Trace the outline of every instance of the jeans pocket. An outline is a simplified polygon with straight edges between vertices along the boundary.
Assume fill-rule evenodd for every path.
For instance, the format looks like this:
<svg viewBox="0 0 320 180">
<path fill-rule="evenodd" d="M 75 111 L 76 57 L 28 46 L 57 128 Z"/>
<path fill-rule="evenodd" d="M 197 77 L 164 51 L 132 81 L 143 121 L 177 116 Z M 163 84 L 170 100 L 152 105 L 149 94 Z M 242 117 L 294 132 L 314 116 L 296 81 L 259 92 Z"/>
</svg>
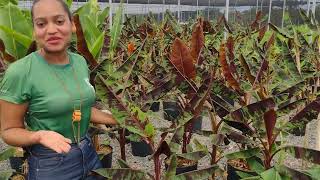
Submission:
<svg viewBox="0 0 320 180">
<path fill-rule="evenodd" d="M 39 157 L 38 160 L 38 167 L 39 171 L 49 171 L 57 169 L 63 162 L 64 157 L 62 156 L 64 155 L 57 155 L 53 156 L 47 156 Z"/>
</svg>

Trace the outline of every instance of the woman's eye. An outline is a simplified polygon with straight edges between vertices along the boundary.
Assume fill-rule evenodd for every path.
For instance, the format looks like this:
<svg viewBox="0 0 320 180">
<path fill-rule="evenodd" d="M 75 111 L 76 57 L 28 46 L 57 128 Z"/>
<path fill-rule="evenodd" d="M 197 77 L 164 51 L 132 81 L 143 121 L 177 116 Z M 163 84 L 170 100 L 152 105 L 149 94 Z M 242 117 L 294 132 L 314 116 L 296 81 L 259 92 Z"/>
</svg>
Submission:
<svg viewBox="0 0 320 180">
<path fill-rule="evenodd" d="M 37 26 L 41 28 L 42 27 L 44 27 L 45 23 L 40 23 L 42 22 L 38 23 L 37 22 Z"/>
<path fill-rule="evenodd" d="M 57 20 L 57 24 L 60 25 L 62 25 L 64 22 L 64 20 Z"/>
</svg>

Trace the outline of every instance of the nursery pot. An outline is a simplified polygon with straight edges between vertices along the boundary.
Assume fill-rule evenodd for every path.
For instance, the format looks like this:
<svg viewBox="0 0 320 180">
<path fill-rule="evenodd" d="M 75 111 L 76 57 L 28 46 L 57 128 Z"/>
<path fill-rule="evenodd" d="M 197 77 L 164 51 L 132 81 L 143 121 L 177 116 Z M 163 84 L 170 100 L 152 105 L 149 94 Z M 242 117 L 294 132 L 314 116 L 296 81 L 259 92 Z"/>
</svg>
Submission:
<svg viewBox="0 0 320 180">
<path fill-rule="evenodd" d="M 150 155 L 152 154 L 152 150 L 150 146 L 144 141 L 137 142 L 133 141 L 131 141 L 132 154 L 135 156 L 144 157 L 148 156 L 146 155 Z"/>
<path fill-rule="evenodd" d="M 237 173 L 237 171 L 240 171 L 255 176 L 259 175 L 255 172 L 251 171 L 248 169 L 240 167 L 237 167 L 237 165 L 235 165 L 234 161 L 230 163 L 229 161 L 227 164 L 227 171 L 228 177 L 227 175 L 227 180 L 240 180 L 241 178 Z M 247 166 L 245 165 L 247 164 L 243 163 L 242 162 L 243 166 Z M 241 162 L 236 163 L 238 164 Z"/>
<path fill-rule="evenodd" d="M 159 111 L 160 103 L 161 102 L 153 102 L 150 107 L 150 110 L 154 112 L 158 112 Z"/>
<path fill-rule="evenodd" d="M 20 172 L 21 174 L 22 170 L 22 166 L 24 162 L 25 158 L 23 157 L 9 157 L 9 160 L 11 169 L 14 169 L 16 172 Z"/>
<path fill-rule="evenodd" d="M 113 148 L 109 145 L 100 144 L 99 148 L 99 152 L 98 150 L 97 152 L 100 157 L 102 156 L 102 158 L 100 160 L 102 164 L 102 167 L 105 168 L 111 168 L 112 164 L 112 156 Z"/>
<path fill-rule="evenodd" d="M 202 128 L 202 116 L 200 116 L 194 121 L 193 126 L 193 130 L 192 128 L 193 132 L 200 131 Z"/>
<path fill-rule="evenodd" d="M 177 118 L 181 113 L 181 109 L 177 102 L 165 102 L 167 101 L 163 102 L 163 107 L 164 119 L 171 121 L 175 121 Z"/>
<path fill-rule="evenodd" d="M 197 170 L 197 168 L 198 162 L 196 161 L 189 160 L 178 156 L 177 159 L 176 175 L 192 171 Z M 166 170 L 168 168 L 170 163 L 168 158 L 167 160 L 166 158 L 165 162 L 165 166 Z"/>
<path fill-rule="evenodd" d="M 12 176 L 9 178 L 12 180 L 23 180 L 27 179 L 26 176 L 18 173 L 14 172 Z"/>
</svg>

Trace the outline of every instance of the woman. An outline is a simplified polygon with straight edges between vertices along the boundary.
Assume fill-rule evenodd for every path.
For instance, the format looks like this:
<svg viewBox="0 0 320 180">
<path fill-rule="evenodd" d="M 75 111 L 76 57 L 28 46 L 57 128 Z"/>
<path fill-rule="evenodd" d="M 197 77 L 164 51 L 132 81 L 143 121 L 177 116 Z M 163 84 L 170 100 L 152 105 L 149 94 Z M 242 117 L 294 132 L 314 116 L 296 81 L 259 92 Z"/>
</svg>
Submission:
<svg viewBox="0 0 320 180">
<path fill-rule="evenodd" d="M 28 179 L 34 179 L 47 180 L 51 179 L 58 180 L 84 179 L 95 178 L 90 176 L 90 171 L 94 169 L 101 168 L 101 164 L 88 136 L 86 134 L 89 126 L 89 122 L 113 125 L 117 123 L 111 116 L 92 107 L 95 101 L 95 92 L 93 88 L 89 83 L 88 70 L 85 59 L 81 56 L 67 51 L 71 38 L 72 33 L 75 29 L 70 12 L 66 4 L 61 0 L 34 0 L 32 8 L 32 18 L 34 29 L 34 36 L 40 49 L 10 65 L 0 86 L 0 91 L 1 107 L 0 111 L 1 125 L 1 134 L 4 141 L 9 145 L 23 147 L 28 147 L 30 154 L 28 158 L 29 170 Z M 28 129 L 25 128 L 24 119 L 26 122 Z"/>
</svg>

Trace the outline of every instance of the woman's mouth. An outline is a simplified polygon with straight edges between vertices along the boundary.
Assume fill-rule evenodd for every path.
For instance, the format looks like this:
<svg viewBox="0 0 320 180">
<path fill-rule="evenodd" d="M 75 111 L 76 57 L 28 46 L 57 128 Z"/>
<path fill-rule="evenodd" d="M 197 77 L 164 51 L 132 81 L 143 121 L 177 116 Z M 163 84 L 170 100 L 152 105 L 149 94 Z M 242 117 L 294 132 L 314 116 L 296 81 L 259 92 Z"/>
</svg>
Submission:
<svg viewBox="0 0 320 180">
<path fill-rule="evenodd" d="M 57 37 L 51 37 L 46 41 L 50 44 L 58 44 L 60 42 L 61 38 Z"/>
</svg>

